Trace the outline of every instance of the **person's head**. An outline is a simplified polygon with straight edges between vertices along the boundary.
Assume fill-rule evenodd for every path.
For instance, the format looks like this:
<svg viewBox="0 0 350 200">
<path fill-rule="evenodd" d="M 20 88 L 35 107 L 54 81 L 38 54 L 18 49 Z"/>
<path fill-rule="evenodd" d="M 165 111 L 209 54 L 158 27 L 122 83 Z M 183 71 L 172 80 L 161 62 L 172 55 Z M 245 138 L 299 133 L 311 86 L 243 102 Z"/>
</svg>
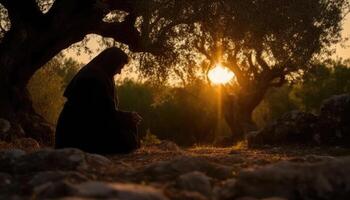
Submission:
<svg viewBox="0 0 350 200">
<path fill-rule="evenodd" d="M 120 49 L 116 47 L 112 47 L 105 50 L 98 55 L 90 62 L 92 66 L 96 67 L 105 71 L 108 75 L 113 76 L 121 73 L 121 71 L 125 64 L 127 64 L 129 60 L 127 54 Z"/>
</svg>

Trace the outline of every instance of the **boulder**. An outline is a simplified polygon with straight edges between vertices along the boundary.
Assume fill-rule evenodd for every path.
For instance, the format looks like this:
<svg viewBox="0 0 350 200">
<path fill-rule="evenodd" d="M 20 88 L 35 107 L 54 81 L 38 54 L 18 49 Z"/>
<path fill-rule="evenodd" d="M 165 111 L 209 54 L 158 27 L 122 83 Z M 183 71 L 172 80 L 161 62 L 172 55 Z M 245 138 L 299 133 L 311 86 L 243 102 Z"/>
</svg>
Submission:
<svg viewBox="0 0 350 200">
<path fill-rule="evenodd" d="M 322 104 L 320 111 L 319 120 L 317 130 L 320 134 L 322 143 L 330 145 L 340 145 L 350 147 L 350 94 L 343 94 L 341 95 L 337 95 L 325 100 Z"/>
<path fill-rule="evenodd" d="M 237 182 L 236 179 L 232 178 L 230 179 L 228 179 L 222 182 L 220 186 L 218 186 L 214 187 L 213 191 L 213 195 L 215 200 L 222 200 L 231 199 L 236 195 L 236 191 L 234 189 L 236 182 Z"/>
<path fill-rule="evenodd" d="M 197 157 L 185 156 L 181 156 L 172 160 L 166 161 L 162 161 L 154 163 L 148 165 L 142 169 L 136 169 L 137 171 L 127 175 L 132 179 L 139 180 L 162 181 L 167 181 L 176 179 L 178 176 L 195 171 L 198 171 L 203 173 L 210 177 L 223 180 L 229 178 L 233 176 L 233 168 L 215 163 L 210 162 L 202 158 Z"/>
<path fill-rule="evenodd" d="M 11 125 L 9 121 L 5 119 L 0 118 L 0 140 L 5 140 L 7 136 L 7 134 L 11 128 Z"/>
<path fill-rule="evenodd" d="M 17 148 L 23 149 L 24 150 L 28 152 L 29 152 L 33 151 L 38 150 L 40 149 L 40 145 L 39 144 L 35 139 L 31 138 L 20 138 L 16 139 L 13 143 L 13 145 Z"/>
<path fill-rule="evenodd" d="M 237 180 L 234 184 L 230 184 L 223 186 L 222 191 L 231 191 L 231 196 L 224 196 L 228 199 L 233 199 L 239 197 L 249 196 L 257 198 L 261 198 L 278 197 L 293 200 L 324 199 L 322 200 L 343 199 L 348 199 L 350 192 L 350 157 L 346 157 L 322 162 L 302 164 L 285 161 L 272 165 L 267 166 L 254 170 L 244 170 L 238 175 Z"/>
<path fill-rule="evenodd" d="M 190 191 L 184 190 L 178 190 L 169 192 L 167 192 L 167 196 L 172 200 L 209 200 L 210 198 L 211 197 L 206 197 L 201 194 L 197 192 Z"/>
<path fill-rule="evenodd" d="M 280 118 L 274 121 L 259 131 L 252 133 L 248 138 L 248 146 L 266 145 L 264 144 L 273 145 L 306 144 L 314 144 L 318 143 L 318 139 L 319 137 L 315 131 L 315 127 L 318 121 L 318 117 L 310 113 L 299 111 L 292 111 L 285 114 Z"/>
<path fill-rule="evenodd" d="M 9 193 L 10 193 L 11 189 L 13 188 L 11 187 L 13 183 L 13 177 L 9 174 L 5 173 L 1 173 L 0 171 L 0 194 Z"/>
<path fill-rule="evenodd" d="M 52 149 L 44 149 L 31 153 L 27 154 L 16 159 L 13 167 L 14 173 L 24 174 L 33 172 L 48 171 L 60 170 L 61 171 L 78 171 L 92 169 L 97 169 L 108 168 L 111 166 L 112 162 L 108 159 L 102 156 L 86 153 L 78 149 L 70 148 L 65 149 L 56 150 Z"/>
<path fill-rule="evenodd" d="M 65 197 L 66 200 L 69 196 L 76 197 L 88 198 L 105 199 L 112 198 L 120 200 L 168 200 L 161 191 L 149 186 L 139 185 L 133 184 L 111 183 L 97 182 L 93 181 L 89 181 L 78 185 L 74 185 L 64 182 L 54 183 L 50 183 L 36 189 L 36 195 L 41 198 L 50 198 Z"/>
<path fill-rule="evenodd" d="M 210 178 L 203 173 L 201 172 L 196 171 L 185 174 L 184 174 L 178 177 L 176 181 L 176 186 L 180 189 L 191 191 L 195 191 L 206 196 L 211 196 L 212 192 L 211 182 L 211 178 Z"/>
<path fill-rule="evenodd" d="M 0 151 L 0 172 L 6 172 L 11 173 L 16 160 L 17 159 L 20 157 L 25 155 L 27 153 L 22 150 L 16 149 L 10 149 L 8 150 Z"/>
<path fill-rule="evenodd" d="M 63 171 L 43 171 L 45 172 L 40 172 L 36 174 L 31 178 L 27 184 L 31 187 L 29 188 L 34 188 L 44 184 L 46 184 L 50 182 L 55 182 L 66 181 L 70 183 L 80 183 L 86 181 L 88 181 L 88 178 L 80 173 L 79 172 L 67 171 L 69 172 Z"/>
</svg>

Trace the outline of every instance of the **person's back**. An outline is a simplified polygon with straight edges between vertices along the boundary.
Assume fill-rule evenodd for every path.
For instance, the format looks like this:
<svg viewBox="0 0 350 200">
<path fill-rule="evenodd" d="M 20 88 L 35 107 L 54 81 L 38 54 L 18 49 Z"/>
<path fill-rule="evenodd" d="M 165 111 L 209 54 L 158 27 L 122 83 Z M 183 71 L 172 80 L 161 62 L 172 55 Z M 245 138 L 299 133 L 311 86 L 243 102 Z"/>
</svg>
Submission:
<svg viewBox="0 0 350 200">
<path fill-rule="evenodd" d="M 116 59 L 116 55 L 110 55 L 112 58 L 107 55 L 103 52 L 81 70 L 71 81 L 64 94 L 67 99 L 67 101 L 59 118 L 56 130 L 56 148 L 61 148 L 70 147 L 79 148 L 85 151 L 95 153 L 127 153 L 139 147 L 136 128 L 138 120 L 135 120 L 134 114 L 129 112 L 124 112 L 117 110 L 115 94 L 115 89 L 113 77 L 114 73 L 118 73 L 127 60 L 117 60 L 118 64 L 116 70 L 109 71 L 105 65 L 113 63 L 101 62 L 106 59 Z M 119 53 L 119 49 L 113 52 L 113 48 L 110 53 Z"/>
</svg>

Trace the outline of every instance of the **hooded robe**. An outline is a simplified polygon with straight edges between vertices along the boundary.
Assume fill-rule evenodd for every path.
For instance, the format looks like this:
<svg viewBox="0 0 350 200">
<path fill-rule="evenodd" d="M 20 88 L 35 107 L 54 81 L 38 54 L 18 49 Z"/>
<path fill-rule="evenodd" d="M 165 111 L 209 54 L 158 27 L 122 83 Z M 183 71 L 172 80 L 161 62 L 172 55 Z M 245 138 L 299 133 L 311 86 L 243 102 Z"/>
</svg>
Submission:
<svg viewBox="0 0 350 200">
<path fill-rule="evenodd" d="M 114 153 L 128 153 L 138 148 L 139 144 L 136 125 L 132 119 L 131 113 L 118 110 L 118 101 L 115 94 L 115 86 L 113 78 L 108 76 L 102 69 L 88 65 L 83 68 L 73 79 L 65 90 L 64 95 L 67 99 L 58 121 L 56 131 L 56 139 L 55 144 L 56 148 L 65 148 L 67 147 L 78 148 L 87 152 L 107 154 Z"/>
</svg>

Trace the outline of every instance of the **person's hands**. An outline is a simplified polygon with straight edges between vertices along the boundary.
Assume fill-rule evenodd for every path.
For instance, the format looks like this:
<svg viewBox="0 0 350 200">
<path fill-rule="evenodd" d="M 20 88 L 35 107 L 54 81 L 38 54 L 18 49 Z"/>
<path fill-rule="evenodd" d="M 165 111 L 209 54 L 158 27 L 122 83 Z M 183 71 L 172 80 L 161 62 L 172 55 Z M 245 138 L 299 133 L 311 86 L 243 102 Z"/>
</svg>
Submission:
<svg viewBox="0 0 350 200">
<path fill-rule="evenodd" d="M 131 112 L 132 119 L 134 123 L 138 124 L 142 121 L 142 117 L 136 112 Z"/>
</svg>

